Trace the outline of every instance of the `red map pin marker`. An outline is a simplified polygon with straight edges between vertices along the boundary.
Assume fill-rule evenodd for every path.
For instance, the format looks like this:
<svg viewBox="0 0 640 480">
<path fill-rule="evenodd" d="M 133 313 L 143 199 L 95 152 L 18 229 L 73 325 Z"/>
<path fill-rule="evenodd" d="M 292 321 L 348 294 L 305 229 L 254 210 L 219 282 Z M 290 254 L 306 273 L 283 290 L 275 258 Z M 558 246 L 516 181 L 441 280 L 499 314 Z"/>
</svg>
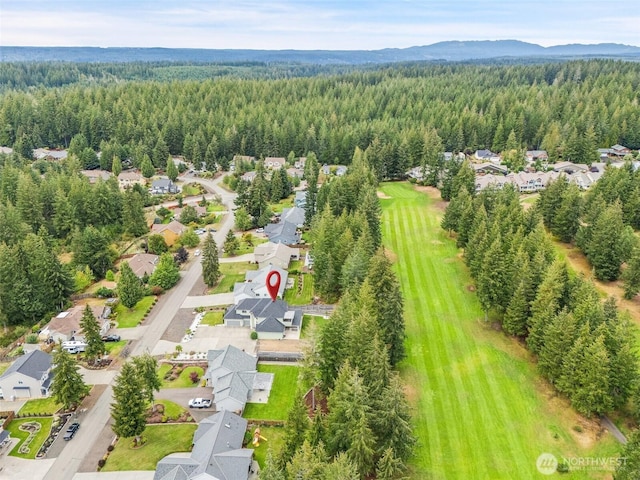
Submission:
<svg viewBox="0 0 640 480">
<path fill-rule="evenodd" d="M 269 272 L 266 278 L 266 287 L 271 298 L 274 303 L 278 295 L 281 281 L 281 276 L 279 272 L 274 270 Z M 275 277 L 275 283 L 271 280 Z"/>
</svg>

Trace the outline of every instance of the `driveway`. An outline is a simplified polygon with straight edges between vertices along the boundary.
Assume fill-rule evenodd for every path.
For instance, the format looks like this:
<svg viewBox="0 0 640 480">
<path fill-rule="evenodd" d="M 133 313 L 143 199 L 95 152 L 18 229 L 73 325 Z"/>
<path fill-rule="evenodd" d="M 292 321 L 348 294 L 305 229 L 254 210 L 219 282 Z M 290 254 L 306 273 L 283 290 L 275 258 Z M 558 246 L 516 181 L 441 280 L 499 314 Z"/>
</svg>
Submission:
<svg viewBox="0 0 640 480">
<path fill-rule="evenodd" d="M 229 305 L 234 303 L 234 298 L 233 291 L 229 293 L 225 293 L 197 296 L 190 296 L 186 297 L 180 308 L 188 308 L 190 309 L 199 307 L 220 306 Z"/>
<path fill-rule="evenodd" d="M 248 253 L 243 255 L 232 257 L 227 257 L 219 258 L 219 263 L 237 263 L 244 262 L 255 263 L 255 257 L 254 253 Z"/>
<path fill-rule="evenodd" d="M 176 345 L 181 345 L 184 353 L 192 352 L 201 353 L 205 353 L 209 350 L 216 349 L 221 349 L 228 345 L 232 345 L 253 355 L 256 355 L 256 341 L 250 338 L 250 327 L 226 327 L 223 325 L 212 326 L 204 325 L 200 325 L 191 339 L 187 342 L 171 341 L 165 337 L 157 343 L 151 352 L 152 355 L 156 356 L 174 353 Z"/>
<path fill-rule="evenodd" d="M 193 387 L 191 388 L 174 388 L 162 389 L 154 395 L 156 399 L 167 400 L 171 401 L 183 407 L 188 409 L 190 413 L 198 423 L 205 418 L 210 416 L 216 412 L 214 408 L 198 409 L 188 408 L 188 401 L 193 398 L 204 398 L 213 399 L 213 389 L 210 387 Z"/>
<path fill-rule="evenodd" d="M 56 460 L 54 459 L 27 460 L 15 457 L 9 456 L 8 453 L 16 444 L 12 443 L 11 448 L 6 448 L 0 455 L 0 480 L 29 480 L 40 479 L 44 477 L 49 469 Z"/>
</svg>

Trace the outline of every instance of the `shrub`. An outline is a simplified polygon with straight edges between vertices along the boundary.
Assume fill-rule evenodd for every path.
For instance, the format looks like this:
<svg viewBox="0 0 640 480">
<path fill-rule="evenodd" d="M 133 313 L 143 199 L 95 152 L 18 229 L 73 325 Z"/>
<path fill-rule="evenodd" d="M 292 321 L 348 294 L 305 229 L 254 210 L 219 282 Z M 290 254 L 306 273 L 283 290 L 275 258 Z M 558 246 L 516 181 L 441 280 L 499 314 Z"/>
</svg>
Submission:
<svg viewBox="0 0 640 480">
<path fill-rule="evenodd" d="M 569 466 L 567 463 L 561 462 L 559 463 L 558 464 L 556 470 L 560 473 L 565 473 L 569 472 Z"/>
<path fill-rule="evenodd" d="M 256 331 L 252 331 L 250 335 L 250 337 L 252 340 L 256 340 L 258 339 L 258 335 Z"/>
<path fill-rule="evenodd" d="M 573 430 L 579 433 L 581 433 L 583 432 L 583 428 L 579 425 L 575 425 L 574 427 L 573 425 Z"/>
<path fill-rule="evenodd" d="M 158 286 L 152 286 L 150 290 L 152 295 L 160 295 L 165 292 L 164 291 L 162 287 Z"/>
<path fill-rule="evenodd" d="M 199 379 L 199 376 L 197 372 L 193 371 L 192 371 L 189 376 L 193 384 L 194 384 L 198 383 Z"/>
<path fill-rule="evenodd" d="M 112 444 L 108 446 L 107 450 L 108 452 L 112 452 L 114 449 L 115 448 L 114 445 L 112 445 Z"/>
<path fill-rule="evenodd" d="M 104 287 L 100 287 L 100 288 L 96 290 L 96 295 L 101 298 L 111 298 L 115 296 L 115 290 Z"/>
<path fill-rule="evenodd" d="M 100 459 L 98 462 L 98 468 L 100 469 L 105 466 L 106 461 L 104 459 Z"/>
<path fill-rule="evenodd" d="M 164 414 L 161 418 L 161 422 L 163 423 L 167 423 L 168 419 L 169 418 L 165 415 Z"/>
<path fill-rule="evenodd" d="M 114 281 L 115 279 L 115 275 L 113 271 L 109 269 L 106 273 L 105 275 L 105 279 L 108 281 Z"/>
<path fill-rule="evenodd" d="M 34 344 L 38 343 L 38 335 L 34 333 L 33 333 L 26 336 L 25 341 L 28 344 Z"/>
</svg>

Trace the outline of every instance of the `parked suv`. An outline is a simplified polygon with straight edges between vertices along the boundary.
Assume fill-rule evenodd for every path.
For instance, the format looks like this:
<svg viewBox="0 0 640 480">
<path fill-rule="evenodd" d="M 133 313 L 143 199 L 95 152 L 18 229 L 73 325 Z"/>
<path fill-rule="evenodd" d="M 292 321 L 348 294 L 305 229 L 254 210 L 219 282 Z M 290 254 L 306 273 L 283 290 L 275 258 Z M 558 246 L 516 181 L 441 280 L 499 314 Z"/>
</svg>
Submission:
<svg viewBox="0 0 640 480">
<path fill-rule="evenodd" d="M 80 428 L 80 424 L 76 422 L 73 422 L 67 429 L 63 437 L 64 440 L 67 441 L 71 440 L 74 436 L 79 428 Z"/>
<path fill-rule="evenodd" d="M 194 398 L 189 400 L 188 404 L 190 408 L 207 408 L 211 407 L 212 402 L 210 399 L 200 398 Z"/>
<path fill-rule="evenodd" d="M 102 339 L 105 342 L 117 342 L 121 340 L 121 337 L 118 335 L 114 334 L 110 334 L 110 335 L 103 336 Z"/>
</svg>

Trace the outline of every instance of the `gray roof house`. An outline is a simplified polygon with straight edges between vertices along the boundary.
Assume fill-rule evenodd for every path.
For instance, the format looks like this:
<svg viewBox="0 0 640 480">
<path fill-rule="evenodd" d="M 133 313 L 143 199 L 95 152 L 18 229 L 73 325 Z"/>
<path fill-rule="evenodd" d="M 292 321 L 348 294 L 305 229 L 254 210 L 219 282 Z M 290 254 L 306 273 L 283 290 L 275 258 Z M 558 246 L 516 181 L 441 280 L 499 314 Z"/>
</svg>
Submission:
<svg viewBox="0 0 640 480">
<path fill-rule="evenodd" d="M 296 332 L 301 330 L 302 322 L 302 311 L 298 309 L 290 309 L 287 303 L 281 300 L 272 301 L 270 298 L 248 298 L 240 301 L 237 305 L 230 306 L 224 317 L 224 325 L 234 327 L 244 327 L 248 326 L 257 332 L 259 339 L 280 339 L 284 338 L 286 331 Z"/>
<path fill-rule="evenodd" d="M 296 191 L 295 193 L 294 204 L 296 207 L 303 208 L 307 205 L 306 204 L 307 191 L 305 190 L 301 191 Z"/>
<path fill-rule="evenodd" d="M 305 216 L 305 209 L 298 207 L 293 207 L 291 208 L 284 208 L 281 215 L 281 222 L 284 221 L 292 223 L 298 227 L 298 228 L 302 228 L 304 226 Z"/>
<path fill-rule="evenodd" d="M 288 272 L 278 266 L 269 264 L 259 270 L 251 270 L 246 272 L 245 277 L 245 282 L 239 282 L 234 285 L 234 303 L 237 304 L 241 301 L 247 298 L 270 298 L 266 285 L 266 278 L 271 271 L 278 271 L 281 277 L 281 281 L 278 291 L 278 297 L 283 298 L 288 278 Z"/>
<path fill-rule="evenodd" d="M 286 245 L 269 242 L 257 246 L 254 250 L 254 259 L 261 269 L 271 265 L 273 265 L 283 269 L 289 268 L 290 260 L 299 260 L 300 256 L 300 249 L 290 247 Z"/>
<path fill-rule="evenodd" d="M 264 233 L 272 243 L 281 243 L 287 245 L 292 245 L 300 243 L 301 236 L 298 230 L 297 224 L 292 223 L 288 221 L 282 220 L 276 224 L 267 224 L 264 228 Z"/>
<path fill-rule="evenodd" d="M 274 374 L 257 372 L 257 358 L 231 345 L 227 345 L 223 350 L 209 350 L 207 356 L 208 368 L 204 376 L 208 385 L 213 387 L 213 394 L 216 410 L 226 410 L 241 414 L 252 395 L 271 390 Z"/>
<path fill-rule="evenodd" d="M 478 160 L 486 161 L 494 163 L 499 163 L 500 161 L 500 155 L 496 154 L 489 150 L 483 149 L 485 150 L 477 150 L 474 155 L 474 157 Z"/>
<path fill-rule="evenodd" d="M 152 183 L 150 192 L 153 194 L 163 194 L 178 193 L 179 189 L 169 178 L 161 178 L 153 181 Z"/>
<path fill-rule="evenodd" d="M 51 382 L 53 377 L 52 368 L 52 356 L 39 350 L 35 350 L 18 358 L 0 377 L 0 397 L 6 400 L 12 400 L 16 398 L 36 398 L 48 396 Z"/>
<path fill-rule="evenodd" d="M 201 421 L 193 437 L 193 447 L 189 457 L 184 454 L 171 454 L 158 461 L 153 480 L 247 480 L 253 471 L 253 450 L 242 448 L 245 433 L 247 429 L 247 420 L 229 411 L 221 411 Z"/>
</svg>

